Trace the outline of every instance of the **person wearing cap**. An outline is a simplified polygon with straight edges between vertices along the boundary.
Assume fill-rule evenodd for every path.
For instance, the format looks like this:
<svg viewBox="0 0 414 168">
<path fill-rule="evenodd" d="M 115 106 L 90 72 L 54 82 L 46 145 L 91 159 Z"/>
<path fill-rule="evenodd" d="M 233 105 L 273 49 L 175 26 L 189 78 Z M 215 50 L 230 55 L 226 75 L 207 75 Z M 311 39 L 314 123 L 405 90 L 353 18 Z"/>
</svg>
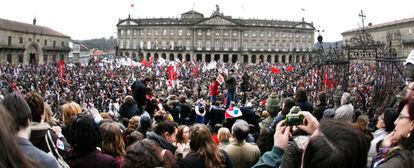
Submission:
<svg viewBox="0 0 414 168">
<path fill-rule="evenodd" d="M 276 93 L 272 93 L 269 97 L 266 102 L 266 111 L 270 114 L 266 118 L 259 123 L 259 127 L 262 129 L 265 128 L 270 127 L 270 126 L 274 119 L 277 115 L 279 111 L 280 107 L 280 101 Z"/>
</svg>

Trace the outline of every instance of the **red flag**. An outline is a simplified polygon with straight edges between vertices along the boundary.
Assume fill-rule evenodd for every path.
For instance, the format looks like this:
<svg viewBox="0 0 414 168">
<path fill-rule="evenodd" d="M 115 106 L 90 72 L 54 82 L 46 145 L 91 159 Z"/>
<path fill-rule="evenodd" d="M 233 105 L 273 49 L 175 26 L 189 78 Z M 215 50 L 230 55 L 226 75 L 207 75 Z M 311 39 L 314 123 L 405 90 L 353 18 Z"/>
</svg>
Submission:
<svg viewBox="0 0 414 168">
<path fill-rule="evenodd" d="M 294 70 L 293 66 L 288 66 L 287 69 L 290 73 L 291 72 Z"/>
<path fill-rule="evenodd" d="M 143 66 L 147 66 L 147 61 L 144 59 L 142 59 L 141 64 Z"/>
<path fill-rule="evenodd" d="M 153 63 L 153 58 L 151 55 L 150 58 L 149 62 L 147 62 L 147 66 L 148 68 L 152 67 Z"/>
<path fill-rule="evenodd" d="M 131 8 L 135 7 L 134 6 L 134 4 L 130 4 Z"/>
<path fill-rule="evenodd" d="M 59 74 L 60 80 L 63 80 L 63 75 L 64 61 L 62 60 L 58 62 L 59 70 Z"/>
<path fill-rule="evenodd" d="M 177 76 L 177 72 L 176 71 L 175 66 L 170 65 L 168 68 L 168 76 L 169 80 L 176 80 Z"/>
<path fill-rule="evenodd" d="M 196 78 L 198 78 L 198 72 L 199 74 L 197 65 L 193 67 L 193 73 Z"/>
<path fill-rule="evenodd" d="M 276 74 L 279 74 L 280 72 L 281 71 L 277 68 L 272 66 L 271 69 L 272 72 Z"/>
</svg>

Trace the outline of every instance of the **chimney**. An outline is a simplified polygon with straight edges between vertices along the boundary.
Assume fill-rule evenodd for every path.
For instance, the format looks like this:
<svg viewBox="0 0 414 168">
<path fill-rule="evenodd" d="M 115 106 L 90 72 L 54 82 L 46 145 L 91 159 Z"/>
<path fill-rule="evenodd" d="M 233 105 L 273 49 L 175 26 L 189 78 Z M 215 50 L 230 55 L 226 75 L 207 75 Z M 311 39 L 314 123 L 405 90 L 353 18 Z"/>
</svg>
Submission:
<svg viewBox="0 0 414 168">
<path fill-rule="evenodd" d="M 36 25 L 36 17 L 34 17 L 33 21 L 33 25 Z"/>
</svg>

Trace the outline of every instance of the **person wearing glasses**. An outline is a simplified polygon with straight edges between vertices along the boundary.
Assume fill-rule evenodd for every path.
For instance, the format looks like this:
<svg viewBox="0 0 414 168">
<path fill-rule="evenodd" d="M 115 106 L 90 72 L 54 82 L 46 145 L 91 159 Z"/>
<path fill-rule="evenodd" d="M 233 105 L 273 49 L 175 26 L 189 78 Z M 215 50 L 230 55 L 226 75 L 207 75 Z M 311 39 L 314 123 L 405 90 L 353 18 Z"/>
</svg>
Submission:
<svg viewBox="0 0 414 168">
<path fill-rule="evenodd" d="M 383 141 L 376 157 L 374 157 L 373 166 L 375 168 L 410 168 L 414 167 L 414 99 L 406 99 L 401 102 L 400 107 L 401 111 L 398 117 L 394 123 L 395 127 L 394 131 L 387 136 Z"/>
</svg>

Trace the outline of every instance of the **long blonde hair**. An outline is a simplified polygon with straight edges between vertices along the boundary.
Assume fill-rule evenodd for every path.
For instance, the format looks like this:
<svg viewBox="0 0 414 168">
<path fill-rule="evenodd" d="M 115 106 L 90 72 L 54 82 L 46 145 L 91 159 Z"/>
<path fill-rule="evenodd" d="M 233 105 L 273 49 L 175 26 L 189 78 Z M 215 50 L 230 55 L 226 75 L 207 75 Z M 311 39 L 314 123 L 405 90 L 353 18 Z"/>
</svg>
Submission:
<svg viewBox="0 0 414 168">
<path fill-rule="evenodd" d="M 70 103 L 66 103 L 61 107 L 62 111 L 62 120 L 64 125 L 70 125 L 72 122 L 72 117 L 73 117 L 82 112 L 80 105 L 74 102 L 68 102 Z"/>
</svg>

